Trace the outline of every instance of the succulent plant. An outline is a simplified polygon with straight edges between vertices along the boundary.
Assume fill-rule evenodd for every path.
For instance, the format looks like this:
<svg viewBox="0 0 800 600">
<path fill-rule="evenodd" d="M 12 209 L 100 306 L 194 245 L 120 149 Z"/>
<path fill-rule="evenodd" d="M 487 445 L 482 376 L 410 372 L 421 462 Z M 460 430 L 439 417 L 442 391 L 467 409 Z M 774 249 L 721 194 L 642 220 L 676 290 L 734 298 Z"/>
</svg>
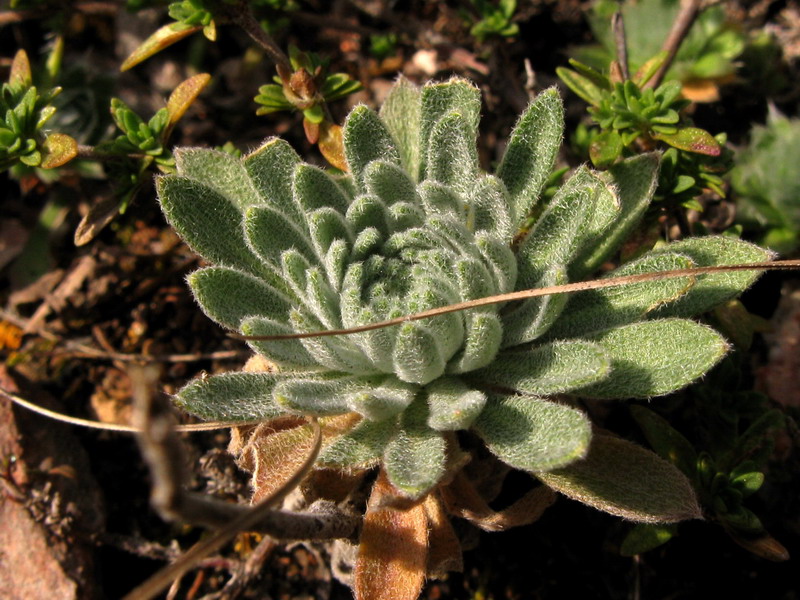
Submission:
<svg viewBox="0 0 800 600">
<path fill-rule="evenodd" d="M 651 153 L 623 160 L 601 174 L 579 166 L 545 206 L 537 205 L 563 137 L 563 109 L 556 89 L 543 91 L 519 118 L 494 176 L 480 169 L 476 147 L 481 99 L 476 87 L 459 78 L 418 88 L 401 78 L 378 113 L 360 105 L 350 113 L 342 130 L 348 173 L 336 176 L 302 161 L 286 142 L 273 138 L 242 159 L 209 149 L 176 149 L 177 174 L 158 179 L 159 197 L 168 220 L 194 250 L 213 264 L 190 274 L 189 284 L 203 311 L 220 325 L 251 338 L 250 346 L 278 367 L 270 372 L 235 372 L 200 378 L 186 385 L 174 398 L 179 406 L 201 418 L 240 422 L 266 421 L 289 415 L 318 417 L 326 435 L 318 465 L 348 469 L 379 465 L 397 493 L 416 500 L 432 490 L 461 464 L 460 439 L 478 439 L 504 463 L 530 473 L 566 495 L 609 512 L 641 521 L 672 521 L 699 516 L 696 499 L 687 479 L 671 464 L 643 448 L 604 433 L 595 433 L 578 400 L 648 398 L 670 393 L 701 377 L 729 350 L 726 340 L 709 326 L 689 319 L 742 292 L 756 276 L 746 271 L 646 282 L 566 296 L 553 295 L 479 307 L 348 335 L 264 340 L 264 336 L 344 329 L 502 293 L 583 280 L 612 258 L 645 211 L 656 185 L 659 157 Z M 664 244 L 606 274 L 617 275 L 768 259 L 768 251 L 735 239 L 711 237 Z"/>
</svg>

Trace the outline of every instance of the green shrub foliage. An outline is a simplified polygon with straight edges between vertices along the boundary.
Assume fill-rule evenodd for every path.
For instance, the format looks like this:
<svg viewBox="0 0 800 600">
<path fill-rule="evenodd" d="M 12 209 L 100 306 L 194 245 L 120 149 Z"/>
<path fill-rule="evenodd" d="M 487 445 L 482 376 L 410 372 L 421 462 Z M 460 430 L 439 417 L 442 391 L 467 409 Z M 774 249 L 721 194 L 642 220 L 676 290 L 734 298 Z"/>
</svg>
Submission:
<svg viewBox="0 0 800 600">
<path fill-rule="evenodd" d="M 346 119 L 343 138 L 349 174 L 335 175 L 303 162 L 286 142 L 273 138 L 241 160 L 213 150 L 189 148 L 176 151 L 177 174 L 160 177 L 158 187 L 163 210 L 179 234 L 212 265 L 194 272 L 188 281 L 204 313 L 225 327 L 250 337 L 349 328 L 486 296 L 586 279 L 612 256 L 647 208 L 656 183 L 659 159 L 651 153 L 624 160 L 601 174 L 581 166 L 544 207 L 538 204 L 563 136 L 563 108 L 555 88 L 542 92 L 520 117 L 495 175 L 485 173 L 478 164 L 476 143 L 481 102 L 478 89 L 461 78 L 418 88 L 401 78 L 378 113 L 359 105 Z M 700 515 L 689 482 L 673 465 L 636 445 L 592 433 L 590 421 L 571 399 L 648 398 L 670 393 L 699 378 L 726 353 L 729 344 L 710 327 L 688 319 L 742 292 L 756 276 L 747 271 L 632 285 L 567 296 L 555 295 L 481 307 L 357 334 L 249 343 L 280 368 L 270 373 L 231 373 L 194 380 L 176 395 L 178 405 L 205 419 L 260 421 L 288 414 L 327 416 L 355 412 L 363 417 L 352 429 L 328 441 L 317 460 L 321 465 L 348 468 L 381 465 L 396 489 L 414 499 L 428 492 L 445 477 L 456 438 L 448 432 L 472 430 L 501 461 L 533 474 L 566 495 L 615 514 L 642 521 L 673 521 Z M 768 259 L 767 251 L 734 239 L 706 237 L 659 247 L 609 275 Z M 520 232 L 535 211 L 539 216 L 523 237 Z"/>
</svg>

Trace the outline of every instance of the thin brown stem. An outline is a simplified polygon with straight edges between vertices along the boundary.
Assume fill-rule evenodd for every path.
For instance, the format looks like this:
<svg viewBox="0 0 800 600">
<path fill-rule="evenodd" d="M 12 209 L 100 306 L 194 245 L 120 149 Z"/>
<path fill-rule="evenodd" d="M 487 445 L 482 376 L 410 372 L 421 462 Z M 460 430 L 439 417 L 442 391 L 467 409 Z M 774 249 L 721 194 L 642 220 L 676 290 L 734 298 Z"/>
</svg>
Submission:
<svg viewBox="0 0 800 600">
<path fill-rule="evenodd" d="M 666 39 L 662 47 L 662 51 L 668 52 L 667 58 L 658 70 L 650 80 L 644 87 L 647 88 L 656 88 L 662 82 L 676 55 L 683 41 L 686 37 L 700 12 L 703 8 L 703 0 L 682 0 L 680 10 Z"/>
<path fill-rule="evenodd" d="M 626 32 L 625 33 L 624 18 L 620 8 L 614 14 L 612 18 L 612 27 L 614 35 L 616 50 L 616 59 L 622 71 L 622 76 L 624 80 L 630 79 L 629 65 L 628 60 Z"/>
<path fill-rule="evenodd" d="M 276 66 L 281 66 L 289 71 L 293 70 L 289 59 L 273 39 L 261 26 L 253 14 L 249 2 L 243 1 L 227 9 L 225 16 L 229 19 L 231 23 L 235 24 L 248 34 L 267 54 Z"/>
</svg>

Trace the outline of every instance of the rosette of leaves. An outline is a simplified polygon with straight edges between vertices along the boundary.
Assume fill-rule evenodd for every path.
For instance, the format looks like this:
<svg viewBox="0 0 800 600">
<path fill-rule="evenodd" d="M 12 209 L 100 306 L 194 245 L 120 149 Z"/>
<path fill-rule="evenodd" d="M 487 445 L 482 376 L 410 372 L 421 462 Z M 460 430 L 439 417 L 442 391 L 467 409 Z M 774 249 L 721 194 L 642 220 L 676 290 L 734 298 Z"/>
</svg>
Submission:
<svg viewBox="0 0 800 600">
<path fill-rule="evenodd" d="M 483 42 L 492 36 L 509 37 L 517 35 L 520 27 L 512 21 L 517 5 L 516 0 L 501 0 L 494 2 L 487 0 L 472 0 L 471 4 L 480 18 L 470 27 L 470 32 L 478 41 Z"/>
<path fill-rule="evenodd" d="M 326 440 L 317 464 L 349 470 L 378 466 L 395 493 L 418 500 L 448 479 L 464 460 L 456 432 L 471 431 L 499 460 L 536 476 L 551 488 L 605 511 L 640 521 L 672 521 L 699 516 L 696 499 L 686 478 L 671 464 L 637 445 L 608 435 L 593 435 L 589 420 L 575 399 L 651 398 L 682 388 L 701 376 L 728 351 L 728 343 L 712 328 L 689 319 L 742 292 L 755 277 L 745 271 L 681 278 L 588 292 L 576 296 L 552 295 L 472 308 L 358 333 L 275 340 L 264 336 L 313 333 L 351 328 L 496 294 L 583 280 L 611 257 L 645 212 L 656 184 L 659 158 L 651 153 L 623 161 L 601 174 L 580 166 L 543 208 L 537 206 L 561 142 L 564 112 L 556 89 L 544 91 L 519 118 L 495 175 L 479 168 L 476 146 L 481 94 L 460 78 L 417 88 L 401 78 L 378 114 L 363 105 L 352 110 L 342 129 L 348 173 L 337 177 L 302 161 L 286 142 L 273 138 L 241 160 L 213 150 L 187 148 L 176 151 L 177 174 L 160 177 L 157 185 L 163 210 L 178 233 L 212 265 L 190 275 L 189 285 L 205 313 L 226 328 L 249 337 L 252 348 L 277 366 L 276 371 L 228 373 L 194 380 L 176 395 L 176 404 L 201 418 L 245 422 L 314 416 L 320 419 Z M 612 272 L 621 275 L 686 267 L 764 260 L 769 252 L 739 240 L 712 237 L 675 242 L 649 252 Z M 535 208 L 540 215 L 526 235 L 517 235 Z"/>
<path fill-rule="evenodd" d="M 12 63 L 9 79 L 0 90 L 0 170 L 4 170 L 19 164 L 29 167 L 54 168 L 63 165 L 77 155 L 77 141 L 67 134 L 45 132 L 46 125 L 56 112 L 56 108 L 52 104 L 52 100 L 62 91 L 58 86 L 42 92 L 34 85 L 29 60 L 24 50 L 18 50 Z"/>
<path fill-rule="evenodd" d="M 788 118 L 772 110 L 765 126 L 757 126 L 752 130 L 750 143 L 738 154 L 735 168 L 731 171 L 731 182 L 737 197 L 737 219 L 748 228 L 758 233 L 758 238 L 761 243 L 779 252 L 788 254 L 797 251 L 800 240 L 800 171 L 794 159 L 800 151 L 800 120 Z"/>
</svg>

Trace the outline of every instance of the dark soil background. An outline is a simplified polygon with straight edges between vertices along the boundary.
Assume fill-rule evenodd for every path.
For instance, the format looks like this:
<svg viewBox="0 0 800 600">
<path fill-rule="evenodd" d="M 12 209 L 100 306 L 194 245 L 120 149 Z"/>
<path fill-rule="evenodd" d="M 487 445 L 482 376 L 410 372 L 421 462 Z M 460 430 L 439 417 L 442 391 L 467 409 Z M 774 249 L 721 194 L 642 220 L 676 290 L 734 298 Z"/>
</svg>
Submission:
<svg viewBox="0 0 800 600">
<path fill-rule="evenodd" d="M 130 417 L 130 365 L 145 357 L 160 366 L 159 394 L 170 394 L 201 372 L 236 370 L 244 364 L 248 350 L 199 313 L 183 280 L 200 262 L 165 224 L 151 184 L 144 185 L 129 208 L 87 244 L 76 248 L 72 236 L 82 216 L 114 192 L 101 174 L 70 163 L 52 182 L 0 173 L 0 361 L 0 387 L 40 405 L 82 418 L 123 423 Z M 0 407 L 0 598 L 119 598 L 204 535 L 199 529 L 164 523 L 148 506 L 149 478 L 132 435 L 65 426 L 1 400 Z M 178 83 L 197 72 L 210 72 L 214 80 L 179 124 L 171 140 L 176 146 L 233 144 L 246 153 L 272 134 L 284 137 L 311 163 L 325 162 L 304 137 L 300 115 L 285 112 L 256 118 L 253 100 L 259 86 L 270 81 L 275 70 L 242 31 L 220 26 L 216 44 L 195 34 L 124 74 L 117 72 L 121 61 L 151 33 L 168 21 L 164 2 L 131 14 L 120 1 L 59 3 L 14 9 L 0 2 L 0 76 L 3 80 L 16 49 L 25 48 L 34 64 L 40 64 L 56 28 L 65 33 L 64 105 L 80 143 L 93 144 L 110 135 L 109 96 L 120 97 L 143 116 L 155 113 Z M 519 0 L 515 17 L 520 34 L 479 43 L 469 32 L 470 2 L 301 0 L 274 35 L 282 48 L 292 43 L 330 58 L 332 71 L 344 71 L 364 83 L 364 90 L 330 106 L 338 123 L 358 101 L 377 107 L 398 72 L 418 82 L 458 75 L 472 79 L 484 93 L 480 157 L 487 167 L 497 158 L 517 115 L 528 101 L 526 85 L 537 90 L 557 83 L 555 67 L 566 64 L 570 48 L 593 41 L 584 16 L 590 4 L 579 0 Z M 771 562 L 737 545 L 717 523 L 696 521 L 682 524 L 677 537 L 663 547 L 634 558 L 620 556 L 619 547 L 631 524 L 562 498 L 535 524 L 502 533 L 479 533 L 464 522 L 456 524 L 466 546 L 464 571 L 427 584 L 423 597 L 488 599 L 567 598 L 654 599 L 726 598 L 790 600 L 800 597 L 795 561 Z M 768 275 L 744 296 L 745 306 L 769 321 L 769 336 L 757 336 L 751 350 L 734 359 L 744 388 L 770 392 L 770 403 L 785 412 L 790 426 L 777 442 L 765 486 L 747 504 L 792 556 L 800 556 L 800 440 L 796 424 L 800 395 L 796 382 L 800 323 L 797 275 Z M 329 575 L 326 547 L 261 543 L 255 536 L 241 536 L 236 546 L 203 561 L 167 598 L 348 599 L 352 593 Z M 780 52 L 771 67 L 781 83 L 769 87 L 753 74 L 754 67 L 742 58 L 737 78 L 719 88 L 720 100 L 693 107 L 695 124 L 714 133 L 727 131 L 732 148 L 745 143 L 752 124 L 764 122 L 770 102 L 790 116 L 797 116 L 800 7 L 794 1 L 737 1 L 724 3 L 732 21 L 745 32 L 770 31 Z M 245 503 L 249 494 L 247 479 L 226 455 L 227 431 L 183 435 L 192 489 Z M 643 441 L 624 406 L 611 405 L 594 408 L 605 427 Z M 225 587 L 230 575 L 251 559 L 257 545 L 262 568 L 237 587 Z M 696 219 L 712 231 L 720 229 L 714 215 L 735 211 L 735 198 L 719 202 Z M 394 49 L 382 58 L 370 53 L 370 34 L 397 33 Z M 562 88 L 570 131 L 585 114 L 585 104 Z M 522 476 L 508 478 L 498 503 L 510 502 L 529 482 Z M 677 422 L 684 407 L 700 400 L 690 390 L 669 400 Z M 655 215 L 668 235 L 672 216 Z M 581 159 L 564 152 L 560 162 L 573 166 Z M 775 364 L 776 349 L 782 349 L 783 363 Z"/>
</svg>

